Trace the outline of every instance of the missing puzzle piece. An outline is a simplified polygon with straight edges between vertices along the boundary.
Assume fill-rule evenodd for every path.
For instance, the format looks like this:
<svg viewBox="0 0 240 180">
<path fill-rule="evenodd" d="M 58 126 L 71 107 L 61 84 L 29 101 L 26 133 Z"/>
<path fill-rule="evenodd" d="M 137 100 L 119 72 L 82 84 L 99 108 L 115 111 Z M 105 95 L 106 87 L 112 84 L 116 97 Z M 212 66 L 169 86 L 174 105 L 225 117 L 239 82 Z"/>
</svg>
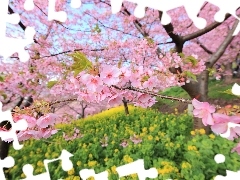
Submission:
<svg viewBox="0 0 240 180">
<path fill-rule="evenodd" d="M 225 177 L 221 175 L 217 175 L 214 179 L 215 180 L 239 180 L 240 176 L 240 171 L 235 172 L 227 170 L 226 171 L 226 175 Z M 225 161 L 225 156 L 221 154 L 216 154 L 218 155 L 215 155 L 214 159 L 217 164 L 222 163 L 226 162 Z"/>
<path fill-rule="evenodd" d="M 184 0 L 170 0 L 172 1 L 164 0 L 141 0 L 143 1 L 135 0 L 126 0 L 128 1 L 137 4 L 137 5 L 134 11 L 134 16 L 138 18 L 143 18 L 145 15 L 145 8 L 147 7 L 161 11 L 162 11 L 162 15 L 161 22 L 164 25 L 171 23 L 171 18 L 167 13 L 167 11 L 172 10 L 176 8 L 184 6 L 187 13 L 189 17 L 194 23 L 194 24 L 197 28 L 201 29 L 205 28 L 206 24 L 207 24 L 206 20 L 200 17 L 198 17 L 198 14 L 205 1 L 203 0 L 194 1 Z M 119 12 L 121 10 L 122 4 L 124 0 L 111 0 L 112 13 L 115 14 Z"/>
<path fill-rule="evenodd" d="M 0 178 L 1 180 L 5 180 L 6 179 L 5 176 L 3 169 L 6 168 L 10 168 L 14 166 L 15 162 L 13 158 L 14 157 L 9 156 L 7 157 L 6 158 L 2 160 L 0 158 Z"/>
<path fill-rule="evenodd" d="M 30 27 L 27 27 L 25 31 L 25 39 L 19 38 L 20 39 L 7 37 L 0 38 L 0 56 L 1 54 L 4 58 L 4 60 L 5 60 L 15 53 L 17 52 L 19 56 L 20 61 L 22 62 L 26 62 L 28 61 L 30 57 L 28 52 L 24 48 L 34 42 L 33 38 L 36 32 L 35 32 L 34 28 Z"/>
<path fill-rule="evenodd" d="M 27 51 L 26 52 L 24 48 L 34 42 L 33 38 L 36 32 L 35 32 L 34 28 L 30 27 L 26 27 L 25 32 L 25 39 L 6 37 L 6 24 L 8 23 L 13 24 L 17 24 L 20 22 L 20 18 L 19 14 L 16 13 L 12 14 L 8 14 L 8 8 L 9 0 L 1 0 L 0 3 L 0 18 L 1 16 L 0 23 L 0 55 L 3 56 L 4 60 L 5 60 L 15 53 L 17 52 L 19 56 L 20 61 L 25 62 L 29 60 L 29 55 Z"/>
<path fill-rule="evenodd" d="M 0 123 L 4 121 L 9 121 L 10 124 L 11 122 L 11 129 L 7 131 L 4 131 L 0 130 L 0 136 L 2 140 L 6 140 L 11 139 L 13 140 L 13 148 L 16 150 L 22 149 L 23 145 L 20 145 L 18 139 L 17 135 L 17 131 L 27 130 L 28 125 L 27 121 L 23 119 L 16 122 L 16 123 L 13 121 L 11 111 L 9 110 L 3 112 L 2 109 L 2 104 L 0 101 Z"/>
<path fill-rule="evenodd" d="M 199 29 L 201 29 L 205 28 L 207 23 L 205 19 L 197 16 L 205 2 L 208 2 L 220 8 L 220 10 L 215 14 L 214 19 L 219 22 L 221 22 L 225 19 L 225 15 L 229 13 L 230 14 L 234 17 L 239 20 L 239 19 L 236 14 L 236 10 L 240 7 L 240 0 L 221 1 L 217 0 L 206 0 L 208 1 L 202 0 L 193 1 L 185 0 L 170 0 L 172 1 L 164 0 L 140 0 L 142 1 L 136 0 L 111 0 L 112 13 L 115 14 L 121 11 L 122 3 L 125 1 L 131 2 L 137 4 L 136 9 L 135 7 L 134 13 L 135 17 L 139 18 L 143 18 L 145 15 L 145 11 L 146 7 L 147 7 L 161 11 L 162 11 L 162 15 L 161 22 L 164 25 L 171 23 L 171 18 L 167 13 L 167 11 L 172 10 L 179 7 L 184 7 L 187 13 L 189 18 L 193 21 L 194 25 Z M 239 25 L 233 35 L 237 35 L 240 30 L 240 25 Z"/>
<path fill-rule="evenodd" d="M 70 159 L 70 158 L 74 155 L 65 150 L 62 150 L 62 152 L 60 156 L 58 158 L 49 160 L 47 159 L 44 160 L 44 165 L 46 172 L 37 175 L 33 175 L 33 170 L 34 172 L 33 166 L 29 164 L 24 165 L 22 169 L 24 174 L 25 174 L 26 178 L 20 180 L 51 180 L 50 174 L 48 166 L 51 162 L 54 162 L 60 160 L 62 161 L 62 168 L 64 171 L 68 171 L 73 168 L 73 164 Z"/>
<path fill-rule="evenodd" d="M 139 159 L 139 160 L 133 162 L 116 168 L 117 173 L 118 171 L 119 177 L 122 177 L 127 176 L 133 174 L 137 174 L 139 180 L 145 180 L 147 178 L 157 178 L 158 176 L 158 172 L 156 168 L 151 168 L 147 170 L 145 170 L 144 165 L 144 161 L 143 159 Z"/>
</svg>

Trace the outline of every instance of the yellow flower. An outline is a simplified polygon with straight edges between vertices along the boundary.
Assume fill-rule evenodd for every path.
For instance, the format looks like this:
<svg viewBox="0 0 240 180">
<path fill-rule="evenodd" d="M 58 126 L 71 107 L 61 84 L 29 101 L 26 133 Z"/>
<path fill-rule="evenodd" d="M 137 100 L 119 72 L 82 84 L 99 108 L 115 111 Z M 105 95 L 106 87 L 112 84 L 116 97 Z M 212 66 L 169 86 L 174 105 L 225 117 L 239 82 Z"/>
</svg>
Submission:
<svg viewBox="0 0 240 180">
<path fill-rule="evenodd" d="M 196 135 L 195 131 L 191 131 L 191 135 Z"/>
<path fill-rule="evenodd" d="M 187 162 L 183 162 L 181 166 L 183 168 L 181 169 L 191 168 L 191 165 Z"/>
<path fill-rule="evenodd" d="M 26 177 L 24 173 L 22 173 L 21 176 L 23 178 L 25 178 Z"/>
<path fill-rule="evenodd" d="M 154 131 L 155 128 L 151 126 L 150 129 L 149 127 L 150 132 Z"/>
<path fill-rule="evenodd" d="M 104 160 L 106 163 L 108 160 L 107 156 Z"/>
<path fill-rule="evenodd" d="M 92 154 L 89 154 L 89 158 L 92 158 L 93 157 Z"/>
<path fill-rule="evenodd" d="M 201 135 L 205 134 L 206 133 L 204 129 L 200 129 L 199 132 Z"/>
<path fill-rule="evenodd" d="M 78 176 L 74 176 L 73 180 L 80 180 L 80 177 Z"/>
<path fill-rule="evenodd" d="M 159 141 L 160 138 L 158 136 L 154 138 L 156 139 L 154 140 Z"/>
<path fill-rule="evenodd" d="M 147 128 L 145 127 L 141 129 L 143 130 L 141 131 L 146 132 L 147 130 Z"/>
<path fill-rule="evenodd" d="M 116 153 L 120 151 L 117 149 L 114 150 L 115 154 Z"/>
<path fill-rule="evenodd" d="M 188 146 L 188 150 L 191 151 L 191 150 L 196 151 L 197 150 L 196 146 Z"/>
<path fill-rule="evenodd" d="M 148 140 L 151 140 L 149 141 L 153 140 L 153 136 L 151 135 L 149 135 L 148 138 Z"/>
<path fill-rule="evenodd" d="M 77 166 L 80 166 L 81 165 L 81 161 L 77 161 Z"/>
<path fill-rule="evenodd" d="M 68 175 L 73 175 L 75 172 L 73 167 L 72 169 L 68 171 Z"/>
<path fill-rule="evenodd" d="M 211 134 L 208 136 L 212 139 L 216 138 L 215 137 L 215 135 Z"/>
<path fill-rule="evenodd" d="M 44 166 L 43 162 L 39 161 L 37 162 L 37 166 Z"/>
<path fill-rule="evenodd" d="M 111 172 L 112 170 L 113 174 L 117 174 L 116 167 L 115 165 L 111 167 Z"/>
<path fill-rule="evenodd" d="M 84 148 L 88 147 L 87 146 L 84 142 L 83 147 Z"/>
<path fill-rule="evenodd" d="M 138 176 L 137 174 L 132 174 L 130 175 L 131 177 L 136 179 Z"/>
<path fill-rule="evenodd" d="M 97 163 L 97 161 L 89 161 L 88 164 L 88 166 L 92 167 L 96 165 Z"/>
<path fill-rule="evenodd" d="M 133 160 L 130 156 L 126 155 L 123 157 L 124 162 L 129 163 L 133 162 Z"/>
</svg>

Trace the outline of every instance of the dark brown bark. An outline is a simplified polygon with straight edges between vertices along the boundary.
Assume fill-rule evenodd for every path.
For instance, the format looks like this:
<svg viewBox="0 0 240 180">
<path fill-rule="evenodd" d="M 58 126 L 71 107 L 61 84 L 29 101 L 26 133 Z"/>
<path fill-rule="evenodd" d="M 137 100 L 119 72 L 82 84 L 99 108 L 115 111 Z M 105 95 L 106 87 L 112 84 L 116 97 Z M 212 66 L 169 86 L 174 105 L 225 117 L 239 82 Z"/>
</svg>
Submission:
<svg viewBox="0 0 240 180">
<path fill-rule="evenodd" d="M 128 115 L 129 114 L 128 103 L 127 105 L 128 102 L 124 96 L 122 101 L 124 106 L 125 114 Z"/>
<path fill-rule="evenodd" d="M 81 103 L 81 110 L 82 110 L 81 114 L 81 118 L 84 119 L 85 117 L 85 110 L 87 107 L 88 106 L 83 104 L 85 103 L 81 102 L 80 105 Z"/>
</svg>

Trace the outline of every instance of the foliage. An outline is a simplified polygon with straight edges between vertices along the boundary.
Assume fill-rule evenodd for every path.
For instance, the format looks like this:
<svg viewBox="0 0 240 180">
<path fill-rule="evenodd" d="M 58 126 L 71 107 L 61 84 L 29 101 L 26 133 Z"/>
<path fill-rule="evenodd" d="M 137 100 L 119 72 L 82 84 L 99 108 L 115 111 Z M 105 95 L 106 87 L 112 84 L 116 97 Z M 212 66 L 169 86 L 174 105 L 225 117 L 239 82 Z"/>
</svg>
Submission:
<svg viewBox="0 0 240 180">
<path fill-rule="evenodd" d="M 79 52 L 75 52 L 69 55 L 72 57 L 73 57 L 74 62 L 71 68 L 74 72 L 75 77 L 77 75 L 84 70 L 91 68 L 92 68 L 92 64 L 83 53 Z"/>
<path fill-rule="evenodd" d="M 75 167 L 71 171 L 65 172 L 61 169 L 60 163 L 54 163 L 49 166 L 51 176 L 55 179 L 63 178 L 67 180 L 79 179 L 79 170 L 86 168 L 94 168 L 97 173 L 107 170 L 110 174 L 109 180 L 119 179 L 115 168 L 119 166 L 132 162 L 138 159 L 144 159 L 146 169 L 153 167 L 157 168 L 159 174 L 158 179 L 164 179 L 168 178 L 177 179 L 192 179 L 199 180 L 210 179 L 219 174 L 224 174 L 226 169 L 236 171 L 240 165 L 239 156 L 235 153 L 230 153 L 230 150 L 234 147 L 235 143 L 227 140 L 218 136 L 210 135 L 208 137 L 203 129 L 191 132 L 192 124 L 192 118 L 186 114 L 178 114 L 177 110 L 174 114 L 162 114 L 153 110 L 130 107 L 130 114 L 125 116 L 123 107 L 119 107 L 105 111 L 97 115 L 89 117 L 84 120 L 73 121 L 70 125 L 60 124 L 55 128 L 59 128 L 68 135 L 74 135 L 74 128 L 79 130 L 83 137 L 72 140 L 66 141 L 60 132 L 54 135 L 49 141 L 39 140 L 29 140 L 24 142 L 24 146 L 20 152 L 11 149 L 10 154 L 16 161 L 16 166 L 9 169 L 9 179 L 24 178 L 21 168 L 26 162 L 34 165 L 34 173 L 37 174 L 44 172 L 43 159 L 50 159 L 58 157 L 62 149 L 65 149 L 74 155 L 71 159 Z M 214 157 L 218 153 L 225 155 L 227 162 L 219 165 L 214 162 Z M 134 136 L 142 140 L 134 143 L 130 138 Z M 137 179 L 135 174 L 122 179 Z M 120 146 L 124 140 L 128 143 L 126 147 Z M 106 140 L 104 145 L 102 139 Z"/>
<path fill-rule="evenodd" d="M 49 81 L 47 85 L 48 88 L 52 88 L 57 82 L 58 81 Z"/>
</svg>

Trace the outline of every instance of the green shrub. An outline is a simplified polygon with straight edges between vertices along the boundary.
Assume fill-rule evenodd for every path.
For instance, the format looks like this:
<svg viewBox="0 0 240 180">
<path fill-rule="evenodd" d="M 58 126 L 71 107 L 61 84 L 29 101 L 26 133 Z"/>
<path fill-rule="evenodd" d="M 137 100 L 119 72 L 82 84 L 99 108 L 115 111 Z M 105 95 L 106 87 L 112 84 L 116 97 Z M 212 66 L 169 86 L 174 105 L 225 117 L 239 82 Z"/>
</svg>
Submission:
<svg viewBox="0 0 240 180">
<path fill-rule="evenodd" d="M 47 141 L 41 140 L 31 140 L 24 142 L 24 147 L 18 151 L 11 149 L 9 154 L 15 158 L 15 166 L 9 169 L 9 179 L 17 179 L 25 177 L 21 169 L 23 165 L 29 163 L 33 165 L 35 174 L 39 174 L 45 171 L 43 164 L 43 159 L 50 159 L 58 157 L 63 149 L 65 149 L 74 155 L 71 159 L 75 168 L 68 172 L 64 172 L 61 168 L 60 162 L 52 163 L 49 168 L 52 179 L 58 179 L 75 180 L 80 179 L 79 175 L 79 171 L 86 168 L 94 168 L 97 174 L 108 169 L 110 180 L 119 179 L 115 168 L 139 159 L 144 159 L 146 169 L 153 167 L 157 168 L 159 175 L 157 179 L 185 179 L 198 180 L 211 179 L 216 175 L 225 173 L 227 168 L 229 170 L 237 171 L 240 166 L 239 157 L 236 153 L 230 153 L 231 149 L 237 144 L 218 136 L 210 135 L 205 135 L 204 129 L 191 132 L 192 124 L 192 118 L 186 114 L 161 114 L 153 110 L 130 107 L 130 115 L 125 116 L 123 106 L 121 111 L 116 107 L 116 113 L 112 110 L 106 111 L 99 115 L 90 117 L 85 120 L 79 120 L 67 125 L 62 124 L 57 126 L 62 130 Z M 62 131 L 69 135 L 73 135 L 73 128 L 79 129 L 83 137 L 68 141 L 63 138 Z M 215 164 L 214 157 L 218 152 L 226 156 L 226 162 L 221 164 Z M 135 134 L 137 138 L 143 140 L 135 145 L 129 138 Z M 101 142 L 106 136 L 108 138 L 106 147 L 102 147 Z M 121 179 L 138 179 L 136 174 Z M 125 140 L 129 143 L 125 148 L 120 145 Z M 109 117 L 107 112 L 111 112 Z"/>
</svg>

